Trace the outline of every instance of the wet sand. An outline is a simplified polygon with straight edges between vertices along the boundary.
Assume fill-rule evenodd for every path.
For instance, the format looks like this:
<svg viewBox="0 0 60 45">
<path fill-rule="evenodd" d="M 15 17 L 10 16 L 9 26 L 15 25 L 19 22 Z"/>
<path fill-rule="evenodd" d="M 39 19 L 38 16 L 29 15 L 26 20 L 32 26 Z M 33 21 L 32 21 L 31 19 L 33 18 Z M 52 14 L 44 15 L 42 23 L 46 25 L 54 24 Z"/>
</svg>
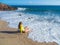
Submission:
<svg viewBox="0 0 60 45">
<path fill-rule="evenodd" d="M 17 31 L 19 29 L 13 28 L 11 28 L 9 27 L 7 22 L 5 21 L 0 20 L 0 45 L 59 45 L 55 42 L 51 42 L 47 43 L 45 42 L 39 43 L 35 41 L 31 41 L 33 40 L 27 38 L 28 34 L 29 33 L 22 33 L 22 34 Z"/>
</svg>

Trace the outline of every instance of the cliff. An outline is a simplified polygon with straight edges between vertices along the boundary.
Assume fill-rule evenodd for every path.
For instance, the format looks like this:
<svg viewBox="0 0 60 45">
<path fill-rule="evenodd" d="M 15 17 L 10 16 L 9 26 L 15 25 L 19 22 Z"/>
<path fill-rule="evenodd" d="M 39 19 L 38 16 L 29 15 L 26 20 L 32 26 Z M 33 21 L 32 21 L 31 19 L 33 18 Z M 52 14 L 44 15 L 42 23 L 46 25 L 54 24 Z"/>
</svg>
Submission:
<svg viewBox="0 0 60 45">
<path fill-rule="evenodd" d="M 7 10 L 16 10 L 16 8 L 12 7 L 2 3 L 0 3 L 0 10 L 4 11 Z"/>
</svg>

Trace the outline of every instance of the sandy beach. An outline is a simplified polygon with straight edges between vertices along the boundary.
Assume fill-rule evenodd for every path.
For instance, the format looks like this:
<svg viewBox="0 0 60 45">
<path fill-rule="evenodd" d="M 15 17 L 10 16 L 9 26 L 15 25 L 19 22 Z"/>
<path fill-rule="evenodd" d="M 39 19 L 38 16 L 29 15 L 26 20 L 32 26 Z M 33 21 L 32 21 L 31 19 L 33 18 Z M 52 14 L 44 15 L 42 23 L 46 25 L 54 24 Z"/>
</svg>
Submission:
<svg viewBox="0 0 60 45">
<path fill-rule="evenodd" d="M 27 33 L 23 33 L 21 34 L 18 32 L 16 31 L 19 30 L 15 28 L 11 28 L 9 27 L 7 22 L 0 20 L 0 45 L 59 45 L 57 43 L 53 42 L 45 43 L 47 42 L 39 43 L 35 41 L 31 41 L 33 40 L 27 38 L 28 34 Z"/>
</svg>

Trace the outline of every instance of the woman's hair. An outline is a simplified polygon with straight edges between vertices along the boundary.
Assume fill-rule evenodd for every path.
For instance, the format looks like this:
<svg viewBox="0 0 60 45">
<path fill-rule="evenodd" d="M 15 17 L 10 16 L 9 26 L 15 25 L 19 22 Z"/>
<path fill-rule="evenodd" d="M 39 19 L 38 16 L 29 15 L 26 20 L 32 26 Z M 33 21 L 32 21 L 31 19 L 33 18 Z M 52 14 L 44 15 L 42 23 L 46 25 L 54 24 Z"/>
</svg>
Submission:
<svg viewBox="0 0 60 45">
<path fill-rule="evenodd" d="M 19 25 L 23 23 L 21 22 L 19 22 Z"/>
<path fill-rule="evenodd" d="M 23 23 L 21 22 L 19 22 L 18 27 L 19 30 L 21 24 Z"/>
</svg>

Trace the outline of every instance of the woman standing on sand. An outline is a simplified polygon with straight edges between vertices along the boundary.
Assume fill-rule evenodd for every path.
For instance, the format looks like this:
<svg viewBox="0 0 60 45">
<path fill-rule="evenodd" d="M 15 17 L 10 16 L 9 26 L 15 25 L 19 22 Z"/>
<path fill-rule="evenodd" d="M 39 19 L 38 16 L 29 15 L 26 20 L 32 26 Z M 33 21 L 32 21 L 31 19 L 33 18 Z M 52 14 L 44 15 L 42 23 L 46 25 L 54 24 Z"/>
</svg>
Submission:
<svg viewBox="0 0 60 45">
<path fill-rule="evenodd" d="M 25 29 L 22 22 L 19 22 L 18 28 L 21 33 L 26 33 L 30 31 L 28 27 L 26 25 Z"/>
</svg>

